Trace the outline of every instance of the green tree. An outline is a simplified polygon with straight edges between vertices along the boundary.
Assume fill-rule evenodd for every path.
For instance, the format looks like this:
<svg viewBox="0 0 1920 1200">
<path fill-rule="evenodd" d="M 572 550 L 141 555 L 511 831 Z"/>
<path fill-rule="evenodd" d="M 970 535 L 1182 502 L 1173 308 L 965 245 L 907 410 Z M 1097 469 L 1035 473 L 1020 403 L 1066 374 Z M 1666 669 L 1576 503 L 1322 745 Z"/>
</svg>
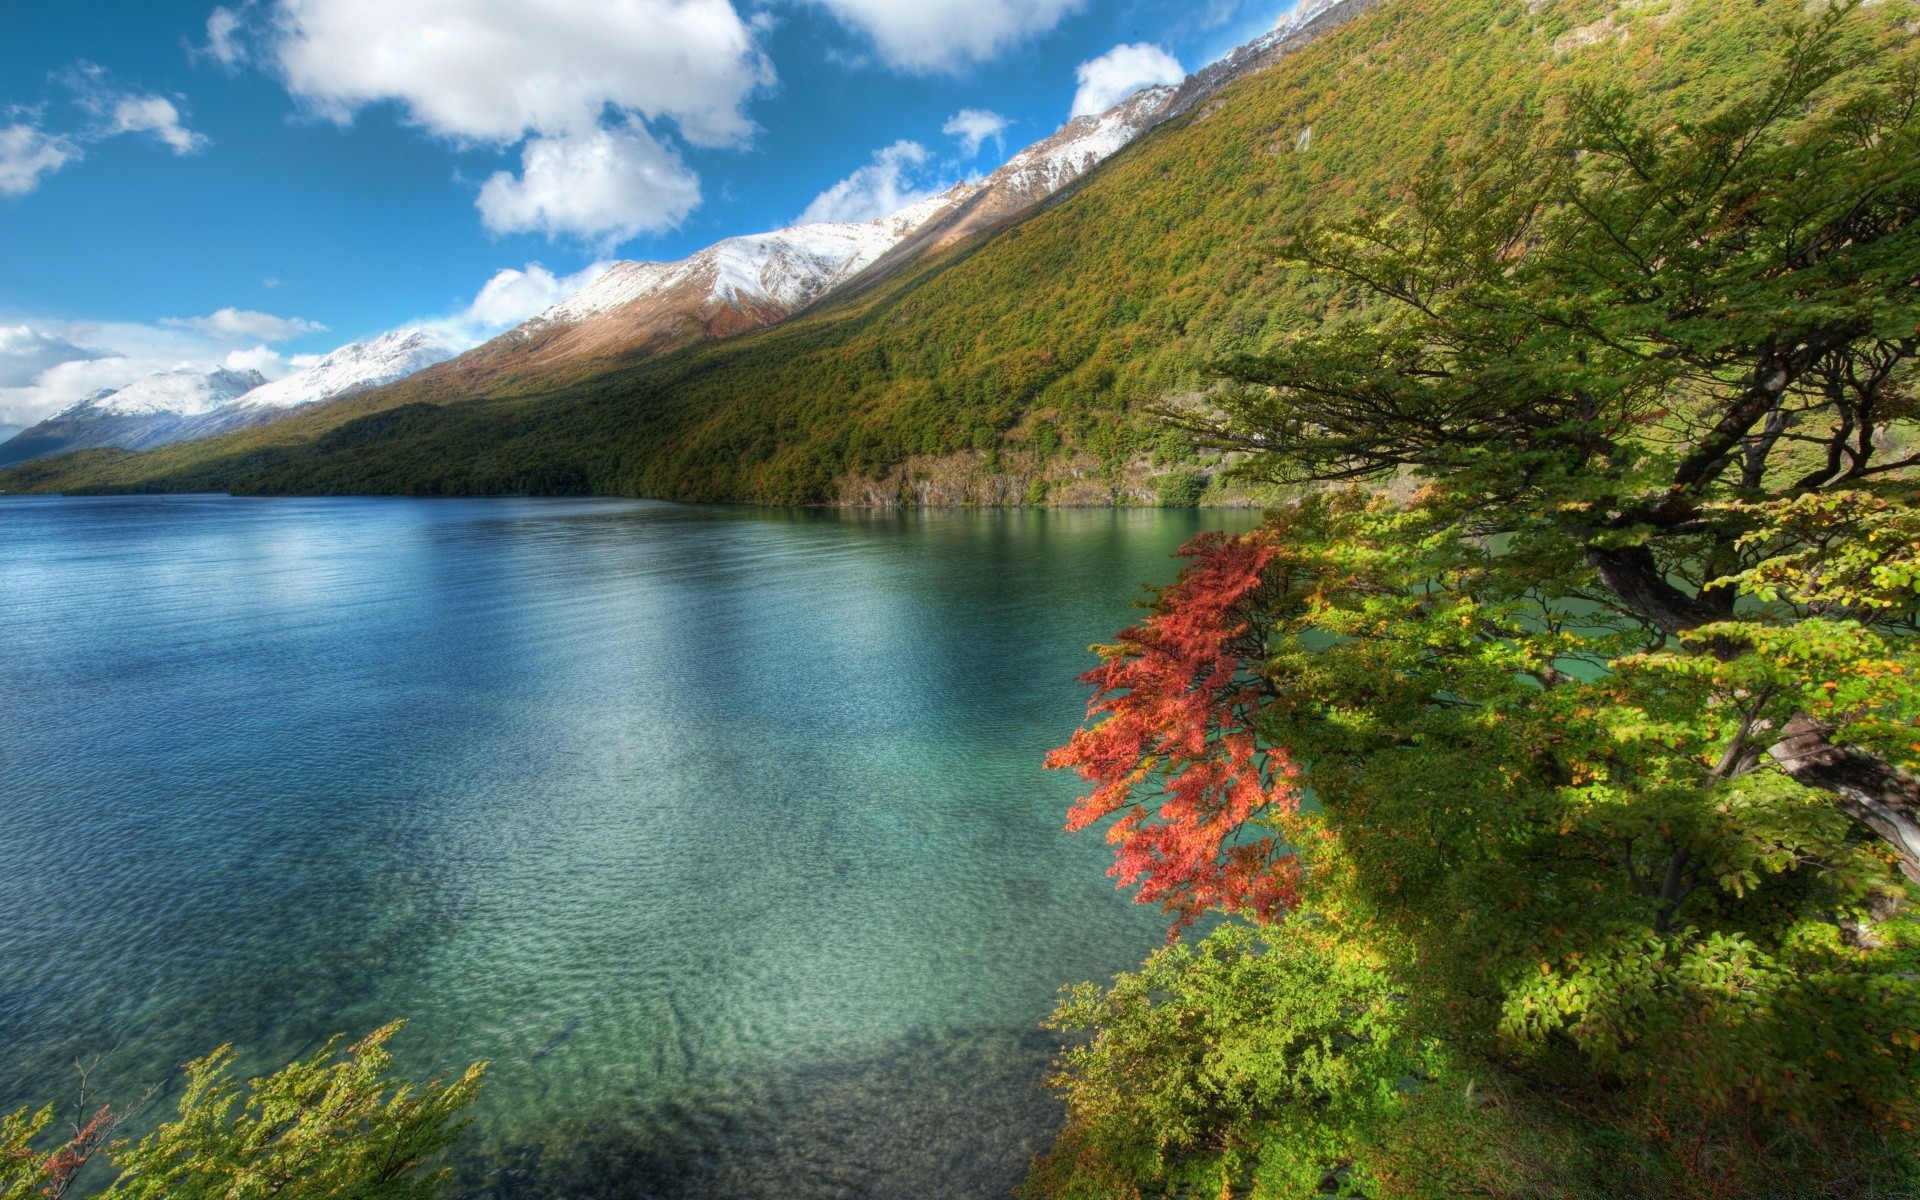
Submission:
<svg viewBox="0 0 1920 1200">
<path fill-rule="evenodd" d="M 88 1160 L 103 1149 L 118 1175 L 99 1195 L 117 1200 L 238 1200 L 272 1197 L 324 1200 L 428 1200 L 445 1192 L 448 1172 L 427 1165 L 455 1143 L 466 1123 L 458 1114 L 478 1096 L 486 1064 L 473 1064 L 457 1077 L 417 1085 L 392 1077 L 387 1043 L 401 1026 L 394 1022 L 340 1052 L 340 1038 L 333 1039 L 313 1057 L 247 1083 L 244 1091 L 231 1075 L 234 1054 L 228 1046 L 188 1065 L 176 1116 L 136 1143 L 108 1140 L 126 1115 L 104 1107 L 50 1149 L 40 1144 L 53 1119 L 52 1108 L 10 1114 L 0 1126 L 0 1199 L 34 1200 L 65 1195 Z"/>
<path fill-rule="evenodd" d="M 1216 408 L 1175 417 L 1210 446 L 1246 453 L 1249 473 L 1309 489 L 1257 534 L 1211 544 L 1095 676 L 1097 723 L 1055 758 L 1097 784 L 1075 820 L 1115 813 L 1122 876 L 1187 920 L 1197 880 L 1210 904 L 1262 916 L 1261 889 L 1292 901 L 1275 939 L 1307 926 L 1383 962 L 1407 1044 L 1435 1043 L 1427 1075 L 1319 1152 L 1337 1187 L 1371 1194 L 1822 1195 L 1914 1182 L 1911 1128 L 1920 1117 L 1920 940 L 1898 907 L 1920 871 L 1920 604 L 1913 359 L 1920 342 L 1920 75 L 1910 47 L 1843 3 L 1787 30 L 1778 67 L 1760 87 L 1700 122 L 1679 121 L 1614 92 L 1586 89 L 1502 141 L 1437 159 L 1390 212 L 1300 232 L 1287 251 L 1344 293 L 1344 311 L 1266 356 L 1229 362 Z M 1145 1141 L 1111 1119 L 1121 1095 L 1164 1098 L 1184 1059 L 1170 1050 L 1113 1074 L 1137 981 L 1122 981 L 1100 1012 L 1082 995 L 1062 1013 L 1102 1032 L 1061 1064 L 1070 1133 L 1034 1177 L 1042 1195 L 1173 1194 L 1217 1168 L 1215 1187 L 1290 1196 L 1268 1168 L 1300 1153 L 1299 1120 L 1314 1104 L 1275 1086 L 1242 1089 L 1258 1112 L 1219 1120 L 1191 1087 L 1158 1108 Z M 1471 1163 L 1421 1158 L 1407 1132 L 1438 1114 Z M 1199 628 L 1224 657 L 1184 676 L 1153 665 Z M 1450 1099 L 1473 1077 L 1512 1084 L 1499 1119 Z M 1222 1136 L 1263 1122 L 1271 1132 L 1230 1163 Z M 1185 723 L 1177 745 L 1142 732 L 1158 712 Z M 1259 574 L 1230 590 L 1196 585 L 1252 561 Z M 1150 712 L 1127 680 L 1157 679 Z M 1194 1119 L 1218 1125 L 1212 1139 L 1179 1132 Z"/>
</svg>

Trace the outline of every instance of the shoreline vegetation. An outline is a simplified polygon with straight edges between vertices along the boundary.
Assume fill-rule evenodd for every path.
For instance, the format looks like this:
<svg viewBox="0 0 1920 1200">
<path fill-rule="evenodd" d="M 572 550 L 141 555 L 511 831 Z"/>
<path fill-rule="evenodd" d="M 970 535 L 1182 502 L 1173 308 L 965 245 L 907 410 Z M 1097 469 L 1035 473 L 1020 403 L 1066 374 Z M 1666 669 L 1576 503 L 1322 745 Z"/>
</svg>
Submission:
<svg viewBox="0 0 1920 1200">
<path fill-rule="evenodd" d="M 1179 419 L 1199 444 L 1248 452 L 1247 473 L 1309 491 L 1250 535 L 1202 535 L 1143 620 L 1102 650 L 1087 724 L 1048 760 L 1088 785 L 1068 828 L 1105 830 L 1119 883 L 1168 913 L 1170 946 L 1109 987 L 1081 985 L 1058 1008 L 1053 1028 L 1071 1035 L 1052 1080 L 1069 1105 L 1069 1127 L 1029 1178 L 1029 1200 L 1134 1200 L 1139 1197 L 1908 1197 L 1920 1192 L 1920 939 L 1910 891 L 1920 880 L 1920 359 L 1920 58 L 1908 7 L 1838 3 L 1795 14 L 1744 60 L 1757 75 L 1700 108 L 1596 81 L 1491 139 L 1437 153 L 1391 210 L 1297 229 L 1283 253 L 1347 293 L 1358 320 L 1325 323 L 1270 354 L 1224 361 L 1221 405 Z M 1179 936 L 1206 916 L 1225 918 L 1203 939 Z"/>
<path fill-rule="evenodd" d="M 1291 1197 L 1897 1197 L 1920 1191 L 1920 789 L 1920 60 L 1910 2 L 1538 4 L 1392 0 L 1117 160 L 1069 202 L 846 310 L 753 336 L 797 356 L 747 361 L 744 338 L 516 409 L 509 400 L 372 411 L 298 446 L 195 460 L 156 480 L 422 495 L 634 489 L 677 499 L 823 504 L 858 496 L 1062 503 L 1079 481 L 1161 503 L 1201 503 L 1228 454 L 1236 477 L 1288 498 L 1256 532 L 1196 538 L 1182 573 L 1088 673 L 1088 723 L 1047 760 L 1086 783 L 1067 825 L 1107 836 L 1117 882 L 1168 914 L 1169 946 L 1110 985 L 1072 988 L 1050 1026 L 1068 1038 L 1052 1078 L 1069 1120 L 1027 1182 L 1034 1200 L 1284 1200 Z M 1196 184 L 1172 169 L 1253 126 L 1260 145 Z M 457 1086 L 420 1093 L 419 1146 L 443 1149 Z M 804 362 L 840 364 L 859 384 L 822 400 Z M 1119 350 L 1146 321 L 1163 334 L 1131 375 Z M 327 1129 L 319 1144 L 347 1158 L 374 1124 Z M 1101 287 L 1035 295 L 1047 267 Z M 1240 290 L 1161 304 L 1196 277 Z M 1210 230 L 1182 241 L 1179 217 L 1206 211 Z M 48 486 L 81 478 L 69 461 L 40 468 Z M 102 482 L 131 458 L 94 457 Z M 1091 239 L 1132 229 L 1102 258 Z"/>
</svg>

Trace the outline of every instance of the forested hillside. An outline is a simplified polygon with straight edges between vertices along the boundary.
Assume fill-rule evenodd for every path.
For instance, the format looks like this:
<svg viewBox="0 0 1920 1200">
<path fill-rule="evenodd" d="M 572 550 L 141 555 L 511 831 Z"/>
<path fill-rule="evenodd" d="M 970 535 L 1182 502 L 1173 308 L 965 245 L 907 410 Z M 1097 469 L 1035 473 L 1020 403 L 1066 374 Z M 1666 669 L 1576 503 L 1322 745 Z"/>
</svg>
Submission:
<svg viewBox="0 0 1920 1200">
<path fill-rule="evenodd" d="M 590 377 L 501 376 L 476 397 L 431 380 L 411 381 L 263 429 L 145 453 L 89 452 L 0 474 L 0 489 L 455 494 L 590 492 L 777 503 L 1098 501 L 1151 498 L 1154 484 L 1203 467 L 1149 415 L 1155 405 L 1208 387 L 1211 364 L 1238 353 L 1267 351 L 1356 301 L 1273 257 L 1271 244 L 1306 217 L 1343 215 L 1391 200 L 1392 186 L 1434 155 L 1494 136 L 1584 80 L 1626 81 L 1683 109 L 1736 88 L 1767 59 L 1754 51 L 1801 5 L 1793 0 L 1387 0 L 1157 130 L 1030 218 L 925 260 L 875 286 L 767 330 Z"/>
</svg>

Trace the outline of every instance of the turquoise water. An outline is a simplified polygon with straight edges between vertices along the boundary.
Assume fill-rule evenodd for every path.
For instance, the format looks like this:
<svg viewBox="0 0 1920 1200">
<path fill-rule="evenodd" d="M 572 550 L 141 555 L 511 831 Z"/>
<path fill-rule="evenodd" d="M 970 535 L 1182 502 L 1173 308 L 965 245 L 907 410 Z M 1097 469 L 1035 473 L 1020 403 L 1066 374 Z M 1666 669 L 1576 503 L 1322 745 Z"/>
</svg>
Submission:
<svg viewBox="0 0 1920 1200">
<path fill-rule="evenodd" d="M 124 1097 L 176 1078 L 178 1063 L 228 1041 L 258 1070 L 312 1050 L 329 1034 L 409 1018 L 397 1051 L 414 1072 L 491 1059 L 490 1083 L 458 1170 L 463 1195 L 803 1200 L 814 1197 L 982 1198 L 1003 1195 L 1060 1119 L 1038 1084 L 1054 1045 L 1037 1026 L 1061 984 L 1125 970 L 1161 939 L 1165 924 L 1112 890 L 1104 842 L 1059 830 L 1074 783 L 1038 768 L 1083 714 L 1086 647 L 1131 621 L 1140 582 L 1172 575 L 1171 551 L 1201 527 L 1246 526 L 1248 515 L 1147 512 L 792 514 L 604 501 L 242 500 L 197 498 L 0 499 L 0 1109 L 63 1094 L 74 1058 L 112 1051 L 96 1083 Z"/>
</svg>

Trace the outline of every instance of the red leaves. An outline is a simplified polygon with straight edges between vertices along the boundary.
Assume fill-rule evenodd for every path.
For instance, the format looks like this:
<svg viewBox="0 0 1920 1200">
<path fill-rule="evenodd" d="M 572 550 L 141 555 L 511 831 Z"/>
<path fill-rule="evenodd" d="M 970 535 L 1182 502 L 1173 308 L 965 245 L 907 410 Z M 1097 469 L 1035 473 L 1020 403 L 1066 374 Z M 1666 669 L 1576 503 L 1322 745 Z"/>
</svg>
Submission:
<svg viewBox="0 0 1920 1200">
<path fill-rule="evenodd" d="M 1295 769 L 1280 748 L 1260 746 L 1255 729 L 1263 689 L 1249 670 L 1264 660 L 1264 636 L 1257 620 L 1263 572 L 1278 550 L 1265 531 L 1234 536 L 1202 534 L 1180 550 L 1192 562 L 1160 596 L 1152 617 L 1120 634 L 1118 644 L 1104 649 L 1106 662 L 1082 678 L 1096 689 L 1088 717 L 1101 719 L 1046 758 L 1051 768 L 1072 768 L 1095 787 L 1072 808 L 1067 828 L 1076 831 L 1118 813 L 1106 837 L 1117 848 L 1113 874 L 1121 887 L 1136 887 L 1139 903 L 1159 903 L 1177 918 L 1170 937 L 1212 907 L 1269 921 L 1293 900 L 1298 864 L 1271 836 L 1246 837 L 1249 822 L 1270 810 L 1296 808 Z"/>
</svg>

